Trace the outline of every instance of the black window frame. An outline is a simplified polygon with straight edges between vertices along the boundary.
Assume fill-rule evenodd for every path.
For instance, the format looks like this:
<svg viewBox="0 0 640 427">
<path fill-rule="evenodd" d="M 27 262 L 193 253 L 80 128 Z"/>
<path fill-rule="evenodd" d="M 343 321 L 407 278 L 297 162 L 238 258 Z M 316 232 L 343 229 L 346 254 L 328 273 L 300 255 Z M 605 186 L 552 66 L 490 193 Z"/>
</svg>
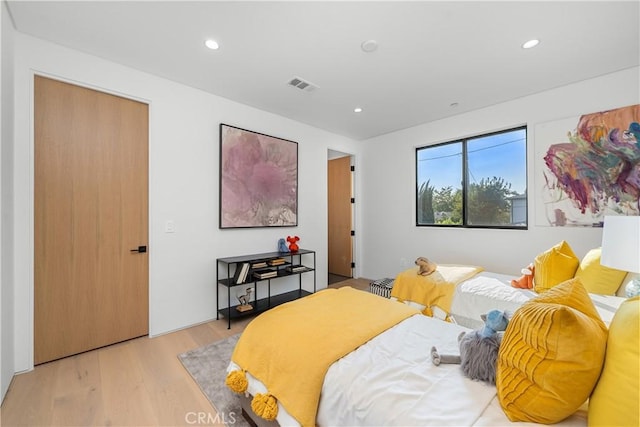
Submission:
<svg viewBox="0 0 640 427">
<path fill-rule="evenodd" d="M 416 227 L 472 228 L 473 229 L 497 229 L 520 230 L 528 230 L 529 222 L 529 189 L 528 183 L 529 179 L 528 172 L 528 125 L 523 125 L 492 132 L 480 134 L 439 143 L 415 148 L 415 217 Z M 468 224 L 468 203 L 467 203 L 469 183 L 468 146 L 468 141 L 511 132 L 520 130 L 525 130 L 525 157 L 524 161 L 525 177 L 525 198 L 526 204 L 524 225 L 480 225 Z M 419 206 L 420 182 L 418 181 L 419 171 L 419 154 L 421 150 L 442 146 L 452 144 L 462 144 L 462 153 L 461 157 L 462 165 L 462 224 L 421 224 L 419 220 L 420 213 Z"/>
</svg>

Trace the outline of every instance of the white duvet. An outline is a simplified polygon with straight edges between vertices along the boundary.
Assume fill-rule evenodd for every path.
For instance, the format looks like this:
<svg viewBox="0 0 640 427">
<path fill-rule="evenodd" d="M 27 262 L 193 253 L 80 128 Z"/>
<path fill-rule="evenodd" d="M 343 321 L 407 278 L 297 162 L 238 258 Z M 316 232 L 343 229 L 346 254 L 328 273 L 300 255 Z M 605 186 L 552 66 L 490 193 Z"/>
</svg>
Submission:
<svg viewBox="0 0 640 427">
<path fill-rule="evenodd" d="M 494 309 L 503 310 L 513 313 L 524 303 L 538 295 L 534 290 L 513 288 L 510 284 L 510 280 L 514 277 L 502 274 L 489 272 L 483 272 L 459 284 L 456 288 L 451 307 L 451 313 L 458 324 L 474 329 L 482 327 L 483 323 L 480 316 Z M 603 321 L 608 325 L 612 319 L 617 309 L 625 299 L 621 297 L 589 294 L 595 306 Z"/>
<path fill-rule="evenodd" d="M 507 311 L 512 313 L 525 302 L 538 295 L 532 290 L 513 288 L 510 284 L 511 276 L 489 272 L 482 272 L 459 284 L 456 288 L 451 307 L 451 313 L 456 321 L 460 324 L 473 329 L 478 328 L 483 325 L 480 315 L 495 309 Z"/>
<path fill-rule="evenodd" d="M 458 352 L 457 336 L 465 328 L 421 315 L 416 315 L 400 323 L 386 333 L 380 335 L 332 365 L 325 378 L 317 420 L 320 426 L 435 426 L 469 426 L 474 424 L 495 395 L 495 388 L 484 383 L 470 380 L 462 375 L 458 365 L 432 365 L 430 354 L 431 346 L 435 345 L 441 353 L 454 354 Z"/>
<path fill-rule="evenodd" d="M 458 350 L 457 337 L 464 327 L 419 315 L 407 319 L 363 345 L 335 363 L 328 370 L 323 387 L 317 416 L 318 426 L 477 426 L 521 424 L 508 422 L 496 399 L 496 387 L 470 380 L 463 376 L 458 365 L 433 365 L 430 356 L 430 349 L 434 344 L 441 353 L 457 354 Z M 299 425 L 280 404 L 277 422 L 282 426 Z M 248 374 L 249 384 L 248 393 L 265 393 L 265 387 Z M 577 413 L 561 425 L 586 425 L 584 413 Z M 238 369 L 232 362 L 227 370 Z"/>
</svg>

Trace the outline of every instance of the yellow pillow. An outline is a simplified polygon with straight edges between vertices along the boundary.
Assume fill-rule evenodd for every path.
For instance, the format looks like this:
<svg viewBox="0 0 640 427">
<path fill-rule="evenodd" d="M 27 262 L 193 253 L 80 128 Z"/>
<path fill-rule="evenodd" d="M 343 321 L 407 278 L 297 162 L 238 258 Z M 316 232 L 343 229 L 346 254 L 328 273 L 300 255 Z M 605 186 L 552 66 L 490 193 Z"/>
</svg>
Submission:
<svg viewBox="0 0 640 427">
<path fill-rule="evenodd" d="M 574 277 L 576 271 L 579 265 L 579 260 L 566 241 L 562 241 L 548 250 L 536 256 L 534 263 L 535 267 L 534 278 L 534 290 L 539 293 L 543 292 L 561 283 Z"/>
<path fill-rule="evenodd" d="M 522 305 L 514 314 L 503 337 L 498 355 L 496 384 L 499 401 L 509 420 L 552 424 L 560 421 L 571 415 L 587 400 L 597 381 L 603 366 L 607 336 L 607 329 L 579 279 L 570 279 Z"/>
<path fill-rule="evenodd" d="M 587 291 L 591 293 L 607 295 L 614 295 L 620 286 L 627 273 L 627 272 L 600 265 L 601 253 L 601 248 L 597 248 L 589 251 L 582 260 L 574 276 L 580 278 Z"/>
<path fill-rule="evenodd" d="M 640 295 L 623 302 L 617 311 L 610 325 L 604 367 L 602 373 L 589 402 L 588 421 L 588 426 L 640 426 Z"/>
</svg>

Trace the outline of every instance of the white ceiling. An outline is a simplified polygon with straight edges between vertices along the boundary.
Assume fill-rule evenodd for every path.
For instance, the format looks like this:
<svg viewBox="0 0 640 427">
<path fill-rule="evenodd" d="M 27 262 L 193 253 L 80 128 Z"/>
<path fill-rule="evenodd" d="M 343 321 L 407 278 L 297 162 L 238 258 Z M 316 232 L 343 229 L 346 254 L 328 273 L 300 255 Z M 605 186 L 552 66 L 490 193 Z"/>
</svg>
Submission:
<svg viewBox="0 0 640 427">
<path fill-rule="evenodd" d="M 17 30 L 252 106 L 355 139 L 364 139 L 631 67 L 640 65 L 640 2 L 636 1 L 531 1 L 451 1 L 445 2 L 425 1 L 287 2 L 153 1 L 63 2 L 8 1 L 9 9 Z M 287 86 L 293 76 L 300 76 L 320 87 L 312 93 Z M 380 45 L 374 53 L 364 53 L 360 47 L 363 41 L 374 39 Z M 214 52 L 203 46 L 205 38 L 216 38 L 221 48 Z M 542 41 L 535 49 L 523 50 L 520 45 L 533 37 Z M 363 107 L 363 113 L 353 113 L 355 106 Z"/>
</svg>

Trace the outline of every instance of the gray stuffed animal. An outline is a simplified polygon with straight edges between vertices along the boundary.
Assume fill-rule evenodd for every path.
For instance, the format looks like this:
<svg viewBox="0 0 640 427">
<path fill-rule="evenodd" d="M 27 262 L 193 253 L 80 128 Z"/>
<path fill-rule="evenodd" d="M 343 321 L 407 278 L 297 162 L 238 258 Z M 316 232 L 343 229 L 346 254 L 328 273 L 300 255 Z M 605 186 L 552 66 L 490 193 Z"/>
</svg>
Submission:
<svg viewBox="0 0 640 427">
<path fill-rule="evenodd" d="M 432 363 L 437 366 L 441 364 L 460 364 L 463 372 L 469 379 L 484 381 L 491 384 L 495 384 L 497 356 L 502 336 L 496 332 L 506 330 L 509 320 L 503 311 L 493 310 L 481 317 L 485 324 L 484 328 L 468 332 L 462 332 L 458 337 L 460 355 L 440 355 L 434 345 L 431 350 Z"/>
</svg>

